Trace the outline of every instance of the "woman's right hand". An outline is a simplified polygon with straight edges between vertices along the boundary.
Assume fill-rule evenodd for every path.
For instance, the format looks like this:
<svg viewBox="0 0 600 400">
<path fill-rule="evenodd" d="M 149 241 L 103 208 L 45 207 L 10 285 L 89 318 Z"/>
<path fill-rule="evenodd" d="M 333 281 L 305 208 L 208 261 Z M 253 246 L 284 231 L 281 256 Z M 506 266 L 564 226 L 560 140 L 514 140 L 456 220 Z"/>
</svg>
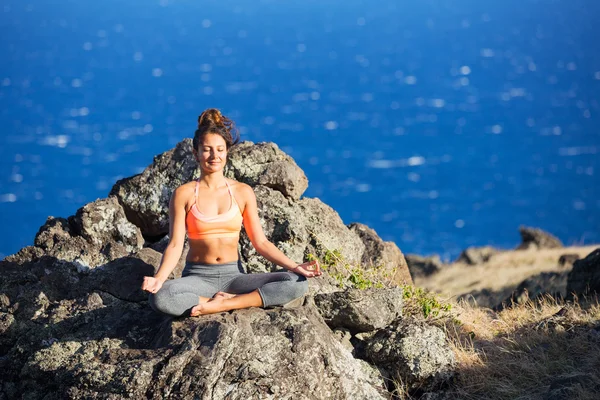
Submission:
<svg viewBox="0 0 600 400">
<path fill-rule="evenodd" d="M 145 276 L 144 279 L 142 286 L 142 290 L 147 291 L 151 293 L 157 293 L 160 289 L 162 287 L 163 283 L 162 281 L 154 277 Z"/>
</svg>

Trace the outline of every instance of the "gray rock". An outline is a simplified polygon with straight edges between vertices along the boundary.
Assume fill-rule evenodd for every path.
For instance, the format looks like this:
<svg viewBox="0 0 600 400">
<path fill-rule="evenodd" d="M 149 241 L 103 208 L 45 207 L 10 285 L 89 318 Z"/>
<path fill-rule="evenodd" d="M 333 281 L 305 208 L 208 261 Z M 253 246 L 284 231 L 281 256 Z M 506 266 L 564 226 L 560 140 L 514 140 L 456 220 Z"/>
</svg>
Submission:
<svg viewBox="0 0 600 400">
<path fill-rule="evenodd" d="M 575 263 L 574 262 L 580 259 L 579 255 L 577 254 L 567 253 L 569 254 L 564 254 L 559 257 L 558 264 L 563 267 L 571 266 Z"/>
<path fill-rule="evenodd" d="M 154 313 L 147 304 L 147 294 L 140 289 L 143 277 L 154 273 L 159 266 L 166 243 L 166 209 L 172 189 L 194 177 L 196 167 L 191 154 L 191 140 L 185 140 L 172 151 L 156 157 L 154 163 L 141 174 L 118 182 L 113 188 L 113 196 L 86 205 L 70 218 L 49 218 L 36 236 L 34 244 L 0 261 L 0 341 L 3 396 L 10 398 L 169 398 L 237 399 L 254 398 L 317 399 L 389 398 L 382 379 L 388 373 L 352 356 L 348 342 L 355 339 L 341 328 L 334 334 L 324 322 L 311 296 L 337 291 L 340 277 L 349 286 L 347 266 L 309 281 L 310 294 L 300 308 L 250 309 L 192 319 L 172 320 Z M 303 190 L 301 176 L 281 164 L 287 159 L 275 147 L 257 147 L 273 153 L 257 171 L 255 186 L 261 221 L 268 237 L 294 260 L 304 261 L 312 256 L 323 258 L 331 250 L 338 250 L 353 268 L 368 270 L 372 265 L 363 265 L 367 255 L 370 263 L 392 264 L 397 269 L 401 254 L 398 248 L 385 243 L 372 231 L 365 229 L 348 229 L 335 211 L 317 199 L 297 199 Z M 382 327 L 400 313 L 401 301 L 394 301 L 395 291 L 370 290 L 370 298 L 343 305 L 363 329 Z M 243 232 L 240 248 L 241 256 L 250 271 L 270 271 L 272 266 L 256 254 Z M 171 278 L 180 276 L 187 252 L 186 248 Z M 358 334 L 363 350 L 374 333 Z M 260 159 L 261 153 L 248 144 L 248 151 Z M 146 234 L 151 246 L 143 248 L 142 232 Z M 375 315 L 365 315 L 371 309 Z"/>
<path fill-rule="evenodd" d="M 100 199 L 86 205 L 78 210 L 76 214 L 68 220 L 76 234 L 81 236 L 93 244 L 102 247 L 110 243 L 118 243 L 123 245 L 127 251 L 131 252 L 142 248 L 144 240 L 140 230 L 133 224 L 128 221 L 122 208 L 115 197 L 111 197 L 104 199 Z"/>
<path fill-rule="evenodd" d="M 303 172 L 291 157 L 279 149 L 275 143 L 262 143 L 242 142 L 233 148 L 229 155 L 229 161 L 226 170 L 227 176 L 253 186 L 261 185 L 277 190 L 285 196 L 296 200 L 300 198 L 308 186 L 308 180 Z"/>
<path fill-rule="evenodd" d="M 350 289 L 345 291 L 326 294 L 319 294 L 314 297 L 314 301 L 325 321 L 331 328 L 345 328 L 355 333 L 372 331 L 386 326 L 402 315 L 403 297 L 403 290 L 399 288 L 391 289 L 368 289 L 364 290 Z"/>
<path fill-rule="evenodd" d="M 522 243 L 515 249 L 522 250 L 531 248 L 531 247 L 539 249 L 548 248 L 562 248 L 563 246 L 562 242 L 557 238 L 551 234 L 540 229 L 536 228 L 521 226 L 519 229 L 522 239 Z"/>
<path fill-rule="evenodd" d="M 154 349 L 132 349 L 123 339 L 107 338 L 96 341 L 59 341 L 37 351 L 29 358 L 20 375 L 22 386 L 30 393 L 36 390 L 37 383 L 50 377 L 54 391 L 66 397 L 104 397 L 109 395 L 134 398 L 168 398 L 237 399 L 260 398 L 303 399 L 333 398 L 340 399 L 387 399 L 383 381 L 374 368 L 354 358 L 336 339 L 313 308 L 301 308 L 292 310 L 269 310 L 253 309 L 179 321 L 164 320 L 158 327 Z"/>
<path fill-rule="evenodd" d="M 522 304 L 531 299 L 537 299 L 545 295 L 549 295 L 557 298 L 561 298 L 565 297 L 567 284 L 568 272 L 556 273 L 558 272 L 544 272 L 526 279 L 518 285 L 511 295 L 499 304 L 492 307 L 497 310 L 513 303 L 518 304 Z"/>
<path fill-rule="evenodd" d="M 173 191 L 182 184 L 197 178 L 199 174 L 192 152 L 192 139 L 185 139 L 173 149 L 155 157 L 153 163 L 140 174 L 133 177 L 120 180 L 113 187 L 110 193 L 118 198 L 124 209 L 129 220 L 139 227 L 145 236 L 161 236 L 168 233 L 168 204 Z M 305 175 L 292 158 L 283 152 L 274 143 L 260 143 L 255 145 L 251 142 L 243 142 L 234 147 L 230 153 L 226 169 L 226 176 L 254 186 L 259 185 L 268 186 L 293 199 L 299 199 L 309 185 Z"/>
<path fill-rule="evenodd" d="M 593 251 L 584 258 L 575 262 L 571 271 L 569 272 L 567 286 L 567 294 L 568 298 L 572 298 L 573 294 L 578 295 L 583 295 L 589 293 L 600 293 L 600 248 Z"/>
<path fill-rule="evenodd" d="M 410 273 L 413 279 L 417 277 L 427 277 L 432 275 L 438 272 L 442 267 L 442 262 L 439 256 L 437 255 L 425 257 L 413 254 L 406 254 L 405 257 Z"/>
<path fill-rule="evenodd" d="M 486 263 L 496 254 L 500 251 L 490 246 L 484 246 L 482 247 L 470 247 L 464 250 L 459 256 L 456 262 L 461 262 L 470 265 L 477 265 Z"/>
<path fill-rule="evenodd" d="M 169 229 L 168 206 L 173 191 L 182 184 L 194 179 L 199 176 L 197 169 L 197 164 L 193 156 L 191 139 L 184 139 L 173 149 L 154 157 L 153 163 L 141 173 L 132 177 L 119 180 L 111 190 L 110 195 L 116 197 L 123 208 L 128 220 L 140 228 L 141 232 L 149 237 L 166 235 Z"/>
<path fill-rule="evenodd" d="M 454 355 L 447 342 L 446 336 L 442 330 L 436 327 L 427 325 L 424 321 L 413 319 L 401 319 L 394 325 L 378 331 L 370 340 L 366 346 L 365 353 L 367 359 L 379 367 L 385 369 L 391 376 L 405 385 L 408 390 L 419 390 L 424 392 L 436 390 L 445 384 L 453 376 L 456 363 Z"/>
<path fill-rule="evenodd" d="M 404 256 L 396 244 L 392 242 L 386 242 L 381 239 L 374 230 L 363 224 L 357 223 L 353 223 L 347 226 L 351 231 L 356 233 L 361 239 L 365 246 L 365 250 L 361 260 L 363 265 L 372 266 L 382 268 L 391 275 L 391 280 L 399 285 L 406 284 L 413 284 L 412 278 L 406 261 Z"/>
<path fill-rule="evenodd" d="M 269 239 L 290 258 L 299 262 L 305 259 L 310 254 L 323 259 L 327 250 L 339 250 L 346 261 L 360 266 L 365 247 L 360 238 L 346 227 L 337 213 L 331 208 L 317 199 L 305 198 L 295 201 L 285 197 L 282 193 L 263 186 L 254 187 L 257 199 L 259 215 L 264 232 Z M 274 270 L 274 266 L 259 255 L 251 244 L 244 230 L 241 236 L 241 256 L 249 272 L 262 272 Z"/>
<path fill-rule="evenodd" d="M 21 263 L 34 260 L 44 255 L 74 263 L 82 271 L 86 271 L 121 257 L 125 257 L 132 252 L 141 248 L 143 244 L 143 238 L 139 229 L 134 225 L 127 221 L 122 208 L 114 197 L 95 201 L 79 209 L 76 214 L 68 219 L 49 217 L 46 222 L 37 233 L 34 241 L 35 247 L 44 250 L 18 255 L 14 259 Z"/>
</svg>

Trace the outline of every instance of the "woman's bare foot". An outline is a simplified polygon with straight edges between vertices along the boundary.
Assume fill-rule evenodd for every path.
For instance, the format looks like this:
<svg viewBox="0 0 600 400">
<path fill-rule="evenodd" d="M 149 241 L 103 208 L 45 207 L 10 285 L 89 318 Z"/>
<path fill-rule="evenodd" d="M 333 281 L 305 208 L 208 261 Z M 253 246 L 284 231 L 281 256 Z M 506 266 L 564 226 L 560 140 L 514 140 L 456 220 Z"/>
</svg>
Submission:
<svg viewBox="0 0 600 400">
<path fill-rule="evenodd" d="M 191 311 L 191 316 L 197 316 L 222 312 L 237 309 L 253 307 L 259 307 L 263 306 L 262 298 L 261 297 L 257 290 L 246 294 L 236 295 L 232 295 L 221 291 L 222 295 L 216 296 L 206 302 L 202 302 L 203 298 L 200 298 L 199 304 L 193 307 Z"/>
<path fill-rule="evenodd" d="M 218 299 L 220 298 L 225 299 L 229 299 L 234 297 L 237 295 L 224 292 L 217 292 L 213 297 L 213 299 Z"/>
<path fill-rule="evenodd" d="M 191 316 L 197 316 L 211 314 L 220 312 L 225 310 L 224 303 L 223 305 L 224 298 L 212 298 L 207 302 L 201 303 L 191 309 Z"/>
</svg>

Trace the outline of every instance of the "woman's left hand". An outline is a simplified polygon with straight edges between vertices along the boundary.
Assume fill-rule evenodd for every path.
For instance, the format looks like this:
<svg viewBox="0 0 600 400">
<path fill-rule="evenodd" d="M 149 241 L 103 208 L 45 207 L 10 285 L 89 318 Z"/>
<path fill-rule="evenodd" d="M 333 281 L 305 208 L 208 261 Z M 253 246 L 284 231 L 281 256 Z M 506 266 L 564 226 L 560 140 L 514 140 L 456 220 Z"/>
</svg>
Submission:
<svg viewBox="0 0 600 400">
<path fill-rule="evenodd" d="M 321 274 L 320 266 L 317 260 L 307 262 L 298 265 L 294 268 L 291 271 L 303 276 L 308 277 L 313 277 L 320 276 Z"/>
</svg>

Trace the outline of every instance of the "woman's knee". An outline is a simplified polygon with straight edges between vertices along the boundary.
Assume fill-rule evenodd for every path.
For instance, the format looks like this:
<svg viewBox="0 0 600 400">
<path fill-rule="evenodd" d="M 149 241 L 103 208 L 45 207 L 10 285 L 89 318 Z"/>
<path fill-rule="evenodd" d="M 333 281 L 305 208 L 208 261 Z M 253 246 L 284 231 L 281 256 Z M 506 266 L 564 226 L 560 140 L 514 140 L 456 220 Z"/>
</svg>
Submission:
<svg viewBox="0 0 600 400">
<path fill-rule="evenodd" d="M 308 290 L 308 282 L 305 277 L 294 274 L 288 279 L 266 285 L 261 289 L 261 293 L 266 306 L 281 305 L 304 295 Z"/>
<path fill-rule="evenodd" d="M 302 276 L 301 275 L 295 283 L 294 281 L 293 293 L 294 291 L 294 298 L 300 297 L 307 293 L 308 291 L 308 281 L 306 277 Z"/>
<path fill-rule="evenodd" d="M 156 293 L 150 293 L 148 297 L 148 301 L 151 308 L 155 311 L 164 314 L 170 314 L 169 300 L 166 295 L 165 291 L 160 291 L 160 290 Z"/>
</svg>

